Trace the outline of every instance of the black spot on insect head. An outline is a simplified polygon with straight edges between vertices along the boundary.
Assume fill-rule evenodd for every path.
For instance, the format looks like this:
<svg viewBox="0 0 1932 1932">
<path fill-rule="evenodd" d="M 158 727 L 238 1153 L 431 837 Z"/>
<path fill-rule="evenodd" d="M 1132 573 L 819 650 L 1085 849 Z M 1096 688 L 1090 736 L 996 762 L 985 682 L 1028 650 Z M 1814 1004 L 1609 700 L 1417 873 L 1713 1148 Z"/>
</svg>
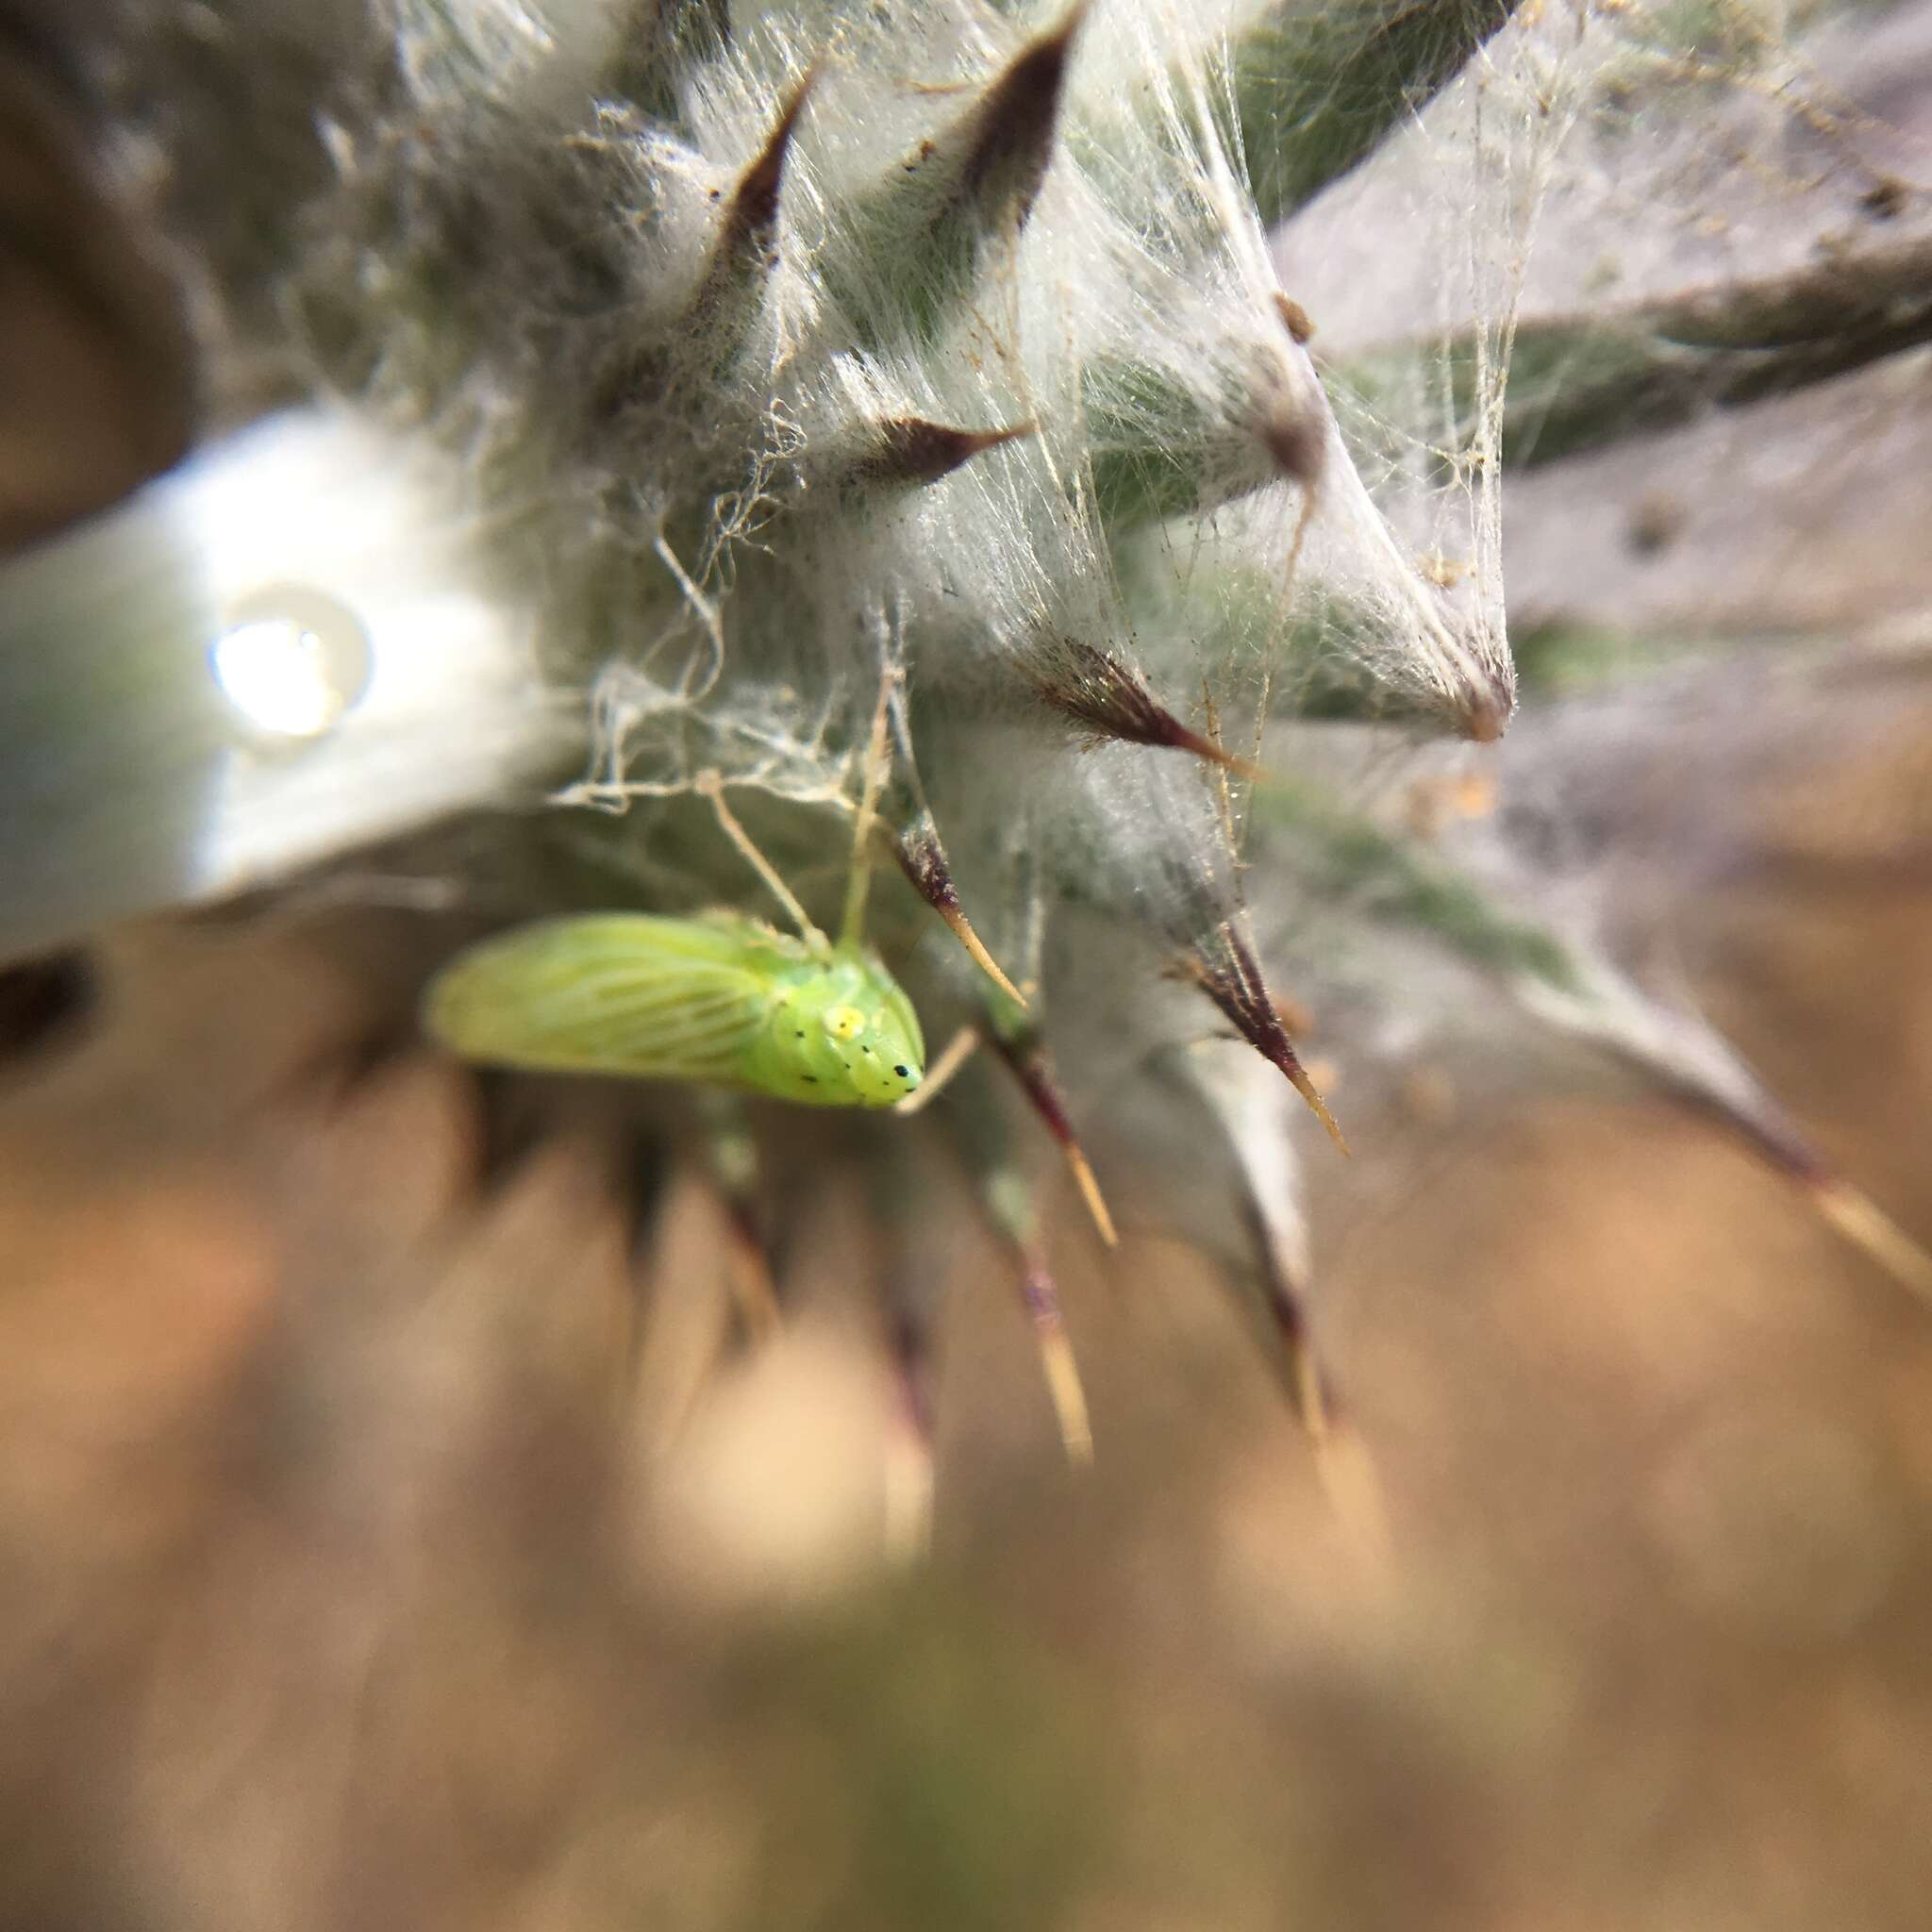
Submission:
<svg viewBox="0 0 1932 1932">
<path fill-rule="evenodd" d="M 908 1069 L 904 1065 L 895 1065 L 892 1070 L 895 1075 L 903 1079 L 910 1079 Z"/>
</svg>

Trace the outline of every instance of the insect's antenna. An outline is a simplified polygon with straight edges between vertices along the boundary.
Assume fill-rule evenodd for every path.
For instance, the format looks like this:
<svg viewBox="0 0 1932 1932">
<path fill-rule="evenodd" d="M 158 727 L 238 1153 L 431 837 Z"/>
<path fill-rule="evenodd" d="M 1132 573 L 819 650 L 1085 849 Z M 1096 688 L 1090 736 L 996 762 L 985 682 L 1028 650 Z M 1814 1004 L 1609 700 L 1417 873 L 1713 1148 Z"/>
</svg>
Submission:
<svg viewBox="0 0 1932 1932">
<path fill-rule="evenodd" d="M 882 674 L 880 688 L 868 739 L 862 791 L 855 826 L 853 851 L 840 940 L 841 946 L 857 946 L 862 938 L 872 869 L 870 842 L 889 760 L 888 724 L 891 696 L 899 673 L 890 664 Z"/>
<path fill-rule="evenodd" d="M 722 828 L 775 897 L 815 952 L 829 951 L 829 942 L 773 866 L 760 852 L 724 801 L 723 777 L 716 770 L 700 773 L 693 781 L 696 791 L 710 803 Z"/>
</svg>

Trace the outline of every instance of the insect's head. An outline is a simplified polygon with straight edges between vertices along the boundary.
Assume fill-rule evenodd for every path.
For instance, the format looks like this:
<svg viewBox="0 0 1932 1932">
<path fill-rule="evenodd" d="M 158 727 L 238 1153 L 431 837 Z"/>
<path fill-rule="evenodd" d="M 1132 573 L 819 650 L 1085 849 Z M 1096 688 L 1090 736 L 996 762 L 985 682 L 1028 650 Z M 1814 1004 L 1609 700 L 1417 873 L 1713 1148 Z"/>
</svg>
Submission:
<svg viewBox="0 0 1932 1932">
<path fill-rule="evenodd" d="M 806 1036 L 797 1050 L 817 1075 L 815 1082 L 827 1099 L 839 1091 L 860 1106 L 888 1106 L 916 1091 L 924 1074 L 924 1047 L 920 1026 L 908 996 L 876 958 L 848 955 L 791 1009 L 792 1031 Z"/>
</svg>

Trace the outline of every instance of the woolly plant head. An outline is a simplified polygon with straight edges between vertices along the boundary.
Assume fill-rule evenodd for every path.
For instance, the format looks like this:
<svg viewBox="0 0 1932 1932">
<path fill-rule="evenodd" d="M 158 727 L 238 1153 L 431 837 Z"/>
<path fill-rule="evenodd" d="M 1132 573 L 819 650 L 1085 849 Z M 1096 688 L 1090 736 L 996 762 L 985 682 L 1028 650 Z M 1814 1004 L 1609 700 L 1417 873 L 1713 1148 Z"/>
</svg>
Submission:
<svg viewBox="0 0 1932 1932">
<path fill-rule="evenodd" d="M 1057 1140 L 1097 1205 L 1091 1166 L 1158 1177 L 1135 1197 L 1156 1224 L 1208 1201 L 1218 1242 L 1288 1310 L 1297 1218 L 1341 1138 L 1294 1039 L 1304 1006 L 1368 1064 L 1485 1027 L 1593 1042 L 1743 1118 L 1802 1168 L 1774 1107 L 1707 1027 L 1640 984 L 1594 896 L 1489 798 L 1518 688 L 1504 621 L 1503 469 L 1607 437 L 1622 396 L 1647 421 L 1736 396 L 1657 363 L 1672 320 L 1655 306 L 1585 338 L 1518 323 L 1541 211 L 1603 165 L 1633 97 L 1682 130 L 1662 70 L 1682 52 L 1642 10 L 1246 0 L 846 5 L 825 0 L 339 0 L 296 21 L 240 0 L 192 9 L 124 4 L 72 28 L 111 151 L 156 211 L 199 327 L 213 428 L 297 396 L 445 456 L 472 569 L 527 619 L 540 677 L 581 721 L 582 765 L 537 801 L 496 797 L 441 856 L 475 912 L 774 910 L 742 847 L 754 841 L 828 929 L 857 855 L 876 870 L 870 927 L 935 1039 L 966 1025 L 991 1049 L 926 1119 L 1023 1249 L 1033 1227 L 1008 1183 Z M 1416 837 L 1418 786 L 1485 802 Z M 1530 350 L 1534 419 L 1508 402 L 1511 358 Z M 907 1123 L 854 1128 L 882 1172 Z M 1563 774 L 1530 755 L 1523 784 L 1546 802 Z M 724 797 L 745 838 L 722 839 L 699 790 Z M 1583 399 L 1561 389 L 1566 355 L 1589 349 Z"/>
</svg>

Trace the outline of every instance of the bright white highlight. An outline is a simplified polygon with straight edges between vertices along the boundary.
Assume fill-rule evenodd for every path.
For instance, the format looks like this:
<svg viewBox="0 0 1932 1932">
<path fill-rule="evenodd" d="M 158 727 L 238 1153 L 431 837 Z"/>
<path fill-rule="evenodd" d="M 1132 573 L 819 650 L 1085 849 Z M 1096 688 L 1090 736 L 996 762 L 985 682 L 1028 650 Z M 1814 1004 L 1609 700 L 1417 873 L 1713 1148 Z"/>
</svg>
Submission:
<svg viewBox="0 0 1932 1932">
<path fill-rule="evenodd" d="M 578 734 L 545 697 L 532 668 L 527 616 L 484 588 L 475 558 L 476 537 L 454 473 L 421 444 L 401 444 L 358 415 L 316 408 L 275 417 L 204 453 L 161 486 L 175 539 L 193 557 L 208 605 L 223 616 L 203 663 L 249 731 L 238 731 L 214 769 L 197 850 L 197 895 L 234 891 L 486 797 L 499 797 L 554 770 Z"/>
<path fill-rule="evenodd" d="M 292 619 L 272 618 L 248 621 L 230 629 L 214 645 L 211 656 L 215 675 L 226 696 L 257 729 L 293 740 L 319 737 L 334 725 L 352 699 L 332 678 L 329 653 L 323 639 Z"/>
</svg>

